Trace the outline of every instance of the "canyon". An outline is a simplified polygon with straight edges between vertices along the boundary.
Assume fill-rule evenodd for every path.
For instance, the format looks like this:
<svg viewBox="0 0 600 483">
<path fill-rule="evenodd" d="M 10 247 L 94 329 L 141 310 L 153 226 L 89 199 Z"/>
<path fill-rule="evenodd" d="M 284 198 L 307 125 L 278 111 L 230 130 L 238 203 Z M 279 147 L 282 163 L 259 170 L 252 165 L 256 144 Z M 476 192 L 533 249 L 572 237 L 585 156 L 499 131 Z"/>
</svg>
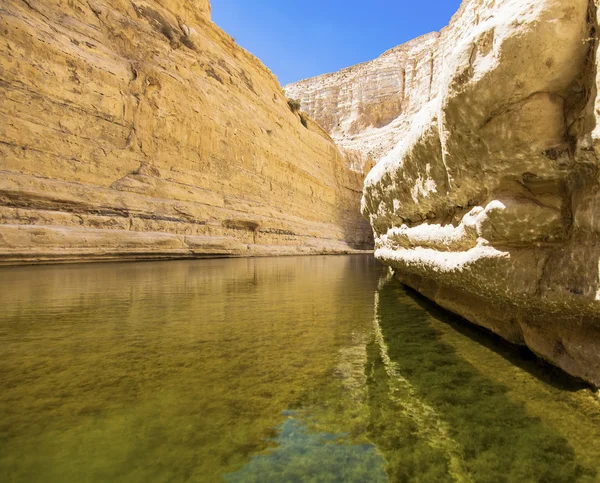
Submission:
<svg viewBox="0 0 600 483">
<path fill-rule="evenodd" d="M 600 474 L 600 226 L 600 108 L 598 60 L 599 0 L 464 0 L 447 27 L 391 49 L 375 60 L 282 87 L 273 73 L 212 21 L 210 0 L 1 0 L 0 5 L 0 412 L 0 480 L 13 482 L 312 481 L 384 482 L 509 481 L 595 482 Z M 323 5 L 278 3 L 278 9 L 304 31 L 290 36 L 296 43 L 308 39 L 307 24 L 323 17 Z M 221 2 L 269 19 L 275 3 Z M 357 6 L 347 12 L 367 24 Z M 303 55 L 285 55 L 297 67 Z"/>
<path fill-rule="evenodd" d="M 598 12 L 596 2 L 585 0 L 465 0 L 446 28 L 391 50 L 371 62 L 287 86 L 285 91 L 330 132 L 333 139 L 355 159 L 355 169 L 374 165 L 365 182 L 362 210 L 376 234 L 376 258 L 393 269 L 397 278 L 443 307 L 520 345 L 525 345 L 546 360 L 598 387 L 600 383 L 600 224 L 595 216 L 600 206 L 600 141 L 597 54 Z"/>
<path fill-rule="evenodd" d="M 347 161 L 320 126 L 291 108 L 273 73 L 211 21 L 209 1 L 159 0 L 154 1 L 96 0 L 6 0 L 0 6 L 0 246 L 0 264 L 302 254 L 349 253 L 372 248 L 372 231 L 359 212 L 364 173 L 347 169 Z"/>
<path fill-rule="evenodd" d="M 600 142 L 597 49 L 598 10 L 594 0 L 465 0 L 447 27 L 391 49 L 373 61 L 282 87 L 273 73 L 211 21 L 209 0 L 191 3 L 180 0 L 26 0 L 8 0 L 0 6 L 0 251 L 0 264 L 353 253 L 372 249 L 374 236 L 376 258 L 393 270 L 395 277 L 443 307 L 535 353 L 574 376 L 600 387 L 600 225 L 595 215 L 600 205 Z"/>
</svg>

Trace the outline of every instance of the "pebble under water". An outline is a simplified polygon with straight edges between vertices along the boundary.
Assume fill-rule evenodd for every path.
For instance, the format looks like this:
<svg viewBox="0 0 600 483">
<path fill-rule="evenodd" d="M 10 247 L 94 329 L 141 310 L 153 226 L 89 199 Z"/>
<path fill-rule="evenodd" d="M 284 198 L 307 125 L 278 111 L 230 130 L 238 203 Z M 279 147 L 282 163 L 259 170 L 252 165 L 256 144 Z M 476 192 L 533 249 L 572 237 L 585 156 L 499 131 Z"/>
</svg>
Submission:
<svg viewBox="0 0 600 483">
<path fill-rule="evenodd" d="M 403 286 L 368 255 L 265 258 L 2 268 L 0 274 L 0 482 L 377 482 L 394 481 L 551 482 L 600 481 L 600 400 L 589 388 L 540 361 L 524 349 L 512 347 L 491 334 L 441 310 Z"/>
</svg>

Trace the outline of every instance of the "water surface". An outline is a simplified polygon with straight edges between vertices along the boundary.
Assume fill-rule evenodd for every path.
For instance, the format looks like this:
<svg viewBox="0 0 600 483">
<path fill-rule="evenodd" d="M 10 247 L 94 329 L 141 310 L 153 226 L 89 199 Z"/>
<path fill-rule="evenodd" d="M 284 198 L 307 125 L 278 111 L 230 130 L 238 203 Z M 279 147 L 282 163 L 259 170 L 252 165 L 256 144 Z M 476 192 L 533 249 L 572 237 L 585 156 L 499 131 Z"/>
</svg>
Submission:
<svg viewBox="0 0 600 483">
<path fill-rule="evenodd" d="M 448 481 L 598 481 L 600 473 L 600 404 L 588 389 L 538 361 L 533 356 L 440 311 L 399 284 L 369 256 L 221 260 L 6 268 L 0 272 L 0 482 L 115 482 Z"/>
</svg>

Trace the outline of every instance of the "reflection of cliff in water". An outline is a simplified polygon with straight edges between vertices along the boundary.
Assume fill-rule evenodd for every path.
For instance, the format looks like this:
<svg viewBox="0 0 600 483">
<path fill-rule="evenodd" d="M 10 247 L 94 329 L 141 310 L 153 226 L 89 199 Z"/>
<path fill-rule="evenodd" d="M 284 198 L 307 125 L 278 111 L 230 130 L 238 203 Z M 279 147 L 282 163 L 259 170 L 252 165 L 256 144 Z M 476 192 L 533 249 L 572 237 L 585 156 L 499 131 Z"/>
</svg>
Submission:
<svg viewBox="0 0 600 483">
<path fill-rule="evenodd" d="M 421 299 L 416 299 L 396 281 L 383 280 L 376 296 L 374 334 L 368 348 L 369 360 L 367 369 L 370 413 L 369 435 L 388 461 L 388 473 L 392 481 L 593 481 L 597 472 L 600 450 L 598 446 L 600 411 L 590 392 L 556 373 L 550 374 L 555 385 L 549 384 L 548 371 L 553 371 L 531 357 L 525 359 L 519 351 L 486 332 L 463 324 L 462 320 L 447 315 Z"/>
<path fill-rule="evenodd" d="M 0 363 L 0 475 L 11 474 L 15 482 L 35 481 L 62 482 L 68 474 L 70 481 L 218 481 L 222 474 L 234 472 L 246 465 L 252 456 L 275 444 L 269 439 L 284 419 L 281 410 L 309 403 L 330 378 L 340 350 L 354 346 L 353 335 L 368 333 L 378 273 L 374 259 L 368 256 L 300 257 L 6 268 L 0 278 L 0 345 L 4 351 Z"/>
<path fill-rule="evenodd" d="M 287 481 L 341 477 L 346 481 L 383 481 L 387 475 L 390 481 L 593 481 L 600 464 L 600 408 L 590 392 L 495 337 L 444 314 L 413 295 L 394 279 L 377 282 L 382 270 L 371 256 L 220 260 L 3 269 L 0 279 L 0 415 L 0 474 L 15 482 L 112 481 L 219 481 L 222 477 Z"/>
</svg>

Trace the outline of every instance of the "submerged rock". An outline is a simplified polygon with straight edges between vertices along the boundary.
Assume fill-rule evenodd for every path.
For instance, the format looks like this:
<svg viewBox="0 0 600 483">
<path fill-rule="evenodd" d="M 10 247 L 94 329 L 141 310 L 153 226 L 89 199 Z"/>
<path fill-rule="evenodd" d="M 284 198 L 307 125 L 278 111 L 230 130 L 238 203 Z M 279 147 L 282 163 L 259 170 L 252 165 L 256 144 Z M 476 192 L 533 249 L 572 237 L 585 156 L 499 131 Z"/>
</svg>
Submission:
<svg viewBox="0 0 600 483">
<path fill-rule="evenodd" d="M 371 231 L 359 211 L 363 174 L 347 170 L 345 160 L 322 128 L 290 111 L 283 91 L 269 69 L 211 22 L 209 1 L 37 0 L 6 0 L 0 8 L 0 181 L 0 263 L 310 253 L 336 253 L 373 248 Z"/>
<path fill-rule="evenodd" d="M 595 2 L 586 0 L 465 0 L 447 28 L 394 49 L 374 62 L 288 87 L 288 92 L 295 93 L 306 110 L 320 121 L 320 100 L 325 90 L 341 93 L 322 110 L 332 110 L 334 139 L 351 138 L 365 160 L 371 152 L 378 162 L 365 181 L 362 210 L 374 228 L 377 258 L 395 269 L 398 278 L 446 308 L 518 344 L 522 344 L 572 374 L 600 386 L 600 224 L 595 217 L 600 205 L 600 129 L 597 122 L 600 100 L 597 94 L 597 14 Z M 377 112 L 382 95 L 381 110 L 393 118 L 381 127 L 374 116 L 359 116 L 359 112 Z M 380 90 L 367 88 L 379 76 L 385 79 Z M 389 99 L 397 99 L 397 107 L 389 111 Z M 360 100 L 348 104 L 343 96 Z"/>
</svg>

